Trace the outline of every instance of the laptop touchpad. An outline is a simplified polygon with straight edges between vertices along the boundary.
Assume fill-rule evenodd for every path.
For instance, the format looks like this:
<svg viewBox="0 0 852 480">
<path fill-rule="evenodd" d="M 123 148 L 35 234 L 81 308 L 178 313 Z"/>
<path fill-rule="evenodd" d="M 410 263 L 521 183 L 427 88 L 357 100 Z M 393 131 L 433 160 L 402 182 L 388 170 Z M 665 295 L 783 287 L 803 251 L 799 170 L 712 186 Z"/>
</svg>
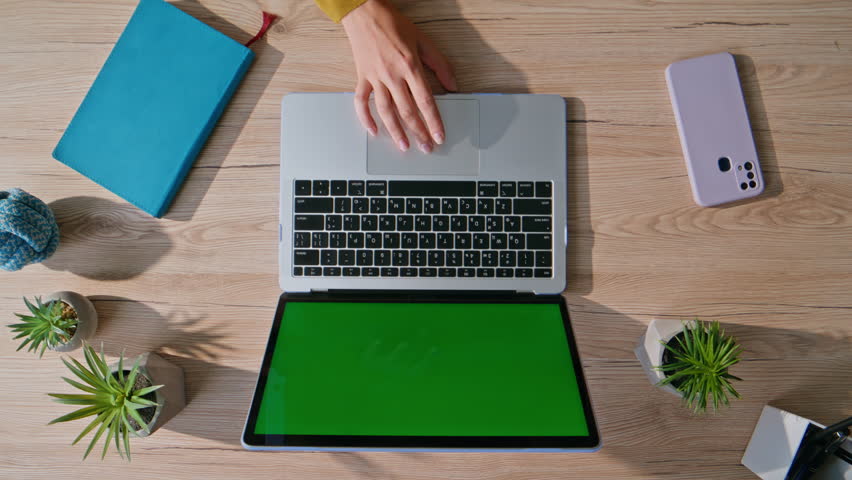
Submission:
<svg viewBox="0 0 852 480">
<path fill-rule="evenodd" d="M 400 152 L 385 129 L 373 106 L 373 116 L 379 126 L 379 135 L 375 138 L 367 134 L 367 173 L 373 175 L 479 175 L 479 112 L 478 99 L 454 100 L 437 98 L 436 100 L 445 128 L 446 140 L 443 145 L 436 145 L 432 153 L 424 154 L 416 147 L 416 141 L 410 132 L 406 132 L 411 146 L 407 152 Z"/>
</svg>

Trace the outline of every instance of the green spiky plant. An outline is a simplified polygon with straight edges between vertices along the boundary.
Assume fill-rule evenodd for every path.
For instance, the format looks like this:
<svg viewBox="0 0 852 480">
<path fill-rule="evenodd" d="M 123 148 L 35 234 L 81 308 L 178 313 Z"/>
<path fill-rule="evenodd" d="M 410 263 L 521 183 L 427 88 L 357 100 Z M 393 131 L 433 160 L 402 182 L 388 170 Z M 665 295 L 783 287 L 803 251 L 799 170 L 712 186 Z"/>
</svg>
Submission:
<svg viewBox="0 0 852 480">
<path fill-rule="evenodd" d="M 130 460 L 130 451 L 129 438 L 131 433 L 138 436 L 138 429 L 133 427 L 131 422 L 135 422 L 142 429 L 149 433 L 149 427 L 138 412 L 139 409 L 159 406 L 156 402 L 142 398 L 164 386 L 158 384 L 134 390 L 134 385 L 140 372 L 138 360 L 126 376 L 124 372 L 124 357 L 120 357 L 117 370 L 113 373 L 107 364 L 101 350 L 100 357 L 90 345 L 84 344 L 83 351 L 88 368 L 72 358 L 70 362 L 63 358 L 63 362 L 82 383 L 63 377 L 66 382 L 86 394 L 48 394 L 59 402 L 64 404 L 85 406 L 68 414 L 53 420 L 49 424 L 64 422 L 96 416 L 71 444 L 76 444 L 88 433 L 97 428 L 82 458 L 87 457 L 98 440 L 106 433 L 101 459 L 104 458 L 111 441 L 114 441 L 116 449 L 121 457 Z M 122 455 L 122 443 L 124 451 Z"/>
<path fill-rule="evenodd" d="M 45 350 L 68 342 L 76 330 L 78 323 L 78 318 L 67 315 L 62 301 L 56 300 L 43 303 L 40 297 L 35 297 L 35 304 L 24 298 L 24 302 L 32 315 L 15 314 L 23 323 L 9 325 L 13 332 L 18 334 L 13 339 L 26 338 L 18 347 L 18 351 L 29 344 L 28 352 L 39 350 L 39 357 L 43 356 Z"/>
<path fill-rule="evenodd" d="M 742 398 L 730 382 L 743 380 L 729 373 L 728 369 L 739 362 L 741 347 L 737 345 L 733 337 L 726 336 L 718 321 L 708 323 L 697 320 L 692 324 L 685 324 L 681 337 L 677 337 L 674 346 L 663 342 L 673 360 L 657 368 L 667 374 L 666 378 L 659 382 L 658 386 L 671 385 L 682 393 L 685 404 L 696 413 L 704 413 L 711 404 L 715 412 L 721 405 L 729 405 L 729 395 Z"/>
</svg>

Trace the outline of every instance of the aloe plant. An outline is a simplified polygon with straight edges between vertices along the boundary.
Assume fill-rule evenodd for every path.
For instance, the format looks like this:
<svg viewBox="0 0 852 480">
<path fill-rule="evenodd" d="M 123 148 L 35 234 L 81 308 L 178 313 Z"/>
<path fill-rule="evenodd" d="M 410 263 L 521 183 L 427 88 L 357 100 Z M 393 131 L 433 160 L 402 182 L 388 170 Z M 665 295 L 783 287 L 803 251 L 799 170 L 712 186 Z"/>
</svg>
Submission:
<svg viewBox="0 0 852 480">
<path fill-rule="evenodd" d="M 139 428 L 149 432 L 149 427 L 138 412 L 139 409 L 159 406 L 156 402 L 143 398 L 164 385 L 155 385 L 134 389 L 135 382 L 140 374 L 138 360 L 126 376 L 124 372 L 124 356 L 120 357 L 117 370 L 112 373 L 101 350 L 100 357 L 90 345 L 84 344 L 83 351 L 88 368 L 75 359 L 62 359 L 67 367 L 83 383 L 63 377 L 66 382 L 85 393 L 81 394 L 48 394 L 62 404 L 83 405 L 83 407 L 70 413 L 53 420 L 49 424 L 64 422 L 95 416 L 71 444 L 77 444 L 87 433 L 96 430 L 83 457 L 87 457 L 99 439 L 106 433 L 101 459 L 105 457 L 111 441 L 114 441 L 116 449 L 121 457 L 130 460 L 130 451 L 129 438 L 131 433 L 138 436 Z M 136 423 L 140 428 L 133 427 L 132 422 Z M 122 443 L 124 451 L 122 455 Z"/>
<path fill-rule="evenodd" d="M 714 412 L 721 405 L 729 405 L 729 395 L 738 398 L 742 398 L 730 382 L 734 380 L 741 381 L 741 379 L 729 373 L 727 369 L 739 362 L 741 347 L 737 345 L 734 338 L 725 335 L 718 321 L 709 324 L 696 320 L 692 325 L 686 324 L 681 337 L 676 337 L 676 345 L 663 344 L 674 360 L 656 368 L 668 374 L 666 378 L 659 382 L 660 386 L 670 384 L 683 394 L 684 403 L 696 413 L 704 413 L 711 402 Z"/>
<path fill-rule="evenodd" d="M 18 351 L 29 344 L 28 352 L 40 350 L 39 355 L 41 357 L 46 349 L 68 342 L 76 330 L 79 319 L 67 315 L 61 301 L 55 300 L 43 303 L 40 297 L 35 297 L 35 305 L 25 298 L 24 302 L 32 315 L 15 314 L 23 323 L 9 325 L 13 332 L 19 334 L 13 339 L 26 338 L 18 347 Z"/>
</svg>

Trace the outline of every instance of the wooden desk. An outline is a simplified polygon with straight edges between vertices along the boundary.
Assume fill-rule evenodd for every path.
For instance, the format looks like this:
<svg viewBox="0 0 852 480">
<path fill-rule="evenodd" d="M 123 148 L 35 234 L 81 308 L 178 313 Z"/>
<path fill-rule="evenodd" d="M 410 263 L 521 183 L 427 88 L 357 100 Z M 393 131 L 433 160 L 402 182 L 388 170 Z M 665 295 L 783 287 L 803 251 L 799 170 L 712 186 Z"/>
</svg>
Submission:
<svg viewBox="0 0 852 480">
<path fill-rule="evenodd" d="M 605 445 L 598 454 L 394 454 L 249 453 L 238 442 L 278 294 L 276 263 L 279 101 L 286 92 L 352 90 L 354 69 L 345 35 L 307 0 L 292 1 L 289 14 L 274 26 L 256 61 L 165 219 L 151 219 L 49 156 L 131 14 L 135 1 L 0 1 L 0 176 L 4 187 L 21 187 L 51 203 L 62 225 L 62 245 L 50 262 L 1 275 L 0 314 L 7 324 L 22 307 L 20 297 L 68 289 L 91 296 L 103 320 L 97 336 L 109 354 L 161 351 L 185 368 L 190 404 L 153 438 L 133 441 L 134 461 L 128 466 L 116 456 L 79 463 L 84 448 L 68 446 L 83 425 L 44 425 L 69 408 L 50 401 L 44 393 L 67 391 L 57 353 L 42 358 L 16 351 L 8 331 L 0 334 L 0 478 L 97 478 L 384 479 L 751 478 L 739 461 L 762 406 L 769 403 L 825 423 L 852 414 L 852 200 L 852 2 L 734 1 L 681 2 L 616 0 L 603 2 L 409 1 L 401 5 L 449 55 L 464 91 L 557 93 L 568 99 L 570 201 L 569 302 Z M 751 203 L 704 210 L 692 202 L 663 72 L 672 61 L 725 50 L 741 55 L 741 74 L 767 182 L 767 193 Z M 651 317 L 696 318 L 720 320 L 747 350 L 734 372 L 746 380 L 736 386 L 745 398 L 718 414 L 695 419 L 674 398 L 649 386 L 632 349 Z M 259 28 L 260 12 L 251 0 L 184 0 L 181 7 L 242 42 Z"/>
</svg>

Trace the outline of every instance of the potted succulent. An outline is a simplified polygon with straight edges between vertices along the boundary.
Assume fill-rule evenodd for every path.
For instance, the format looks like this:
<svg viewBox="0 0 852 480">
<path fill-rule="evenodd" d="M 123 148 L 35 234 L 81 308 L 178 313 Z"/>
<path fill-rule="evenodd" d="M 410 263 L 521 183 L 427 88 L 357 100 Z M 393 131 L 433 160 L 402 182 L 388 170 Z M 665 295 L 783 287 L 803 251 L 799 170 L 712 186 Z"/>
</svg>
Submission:
<svg viewBox="0 0 852 480">
<path fill-rule="evenodd" d="M 738 363 L 741 349 L 733 337 L 727 336 L 718 322 L 707 323 L 697 320 L 689 322 L 653 319 L 635 351 L 652 384 L 683 398 L 685 405 L 696 413 L 704 413 L 711 404 L 714 411 L 723 405 L 729 405 L 729 396 L 741 398 L 731 381 L 741 379 L 729 373 L 729 368 Z"/>
<path fill-rule="evenodd" d="M 34 303 L 24 298 L 24 302 L 31 315 L 15 314 L 23 323 L 8 325 L 17 335 L 15 339 L 26 337 L 17 350 L 29 345 L 28 351 L 39 351 L 40 358 L 46 349 L 64 352 L 76 350 L 88 339 L 94 335 L 98 324 L 97 314 L 93 305 L 86 297 L 74 292 L 63 291 L 53 293 L 45 297 L 45 301 L 36 296 Z"/>
<path fill-rule="evenodd" d="M 116 364 L 108 366 L 102 350 L 99 356 L 88 343 L 82 348 L 87 366 L 74 359 L 62 359 L 68 369 L 76 376 L 77 380 L 62 377 L 68 383 L 84 393 L 74 394 L 48 394 L 61 403 L 83 407 L 53 420 L 49 424 L 64 422 L 95 416 L 71 444 L 75 444 L 90 432 L 95 431 L 83 457 L 87 457 L 99 439 L 105 434 L 101 459 L 105 456 L 111 442 L 115 444 L 116 449 L 121 457 L 130 460 L 130 434 L 140 437 L 149 435 L 178 413 L 185 405 L 183 370 L 153 353 L 147 353 L 139 356 L 131 368 L 127 369 L 122 355 Z"/>
</svg>

